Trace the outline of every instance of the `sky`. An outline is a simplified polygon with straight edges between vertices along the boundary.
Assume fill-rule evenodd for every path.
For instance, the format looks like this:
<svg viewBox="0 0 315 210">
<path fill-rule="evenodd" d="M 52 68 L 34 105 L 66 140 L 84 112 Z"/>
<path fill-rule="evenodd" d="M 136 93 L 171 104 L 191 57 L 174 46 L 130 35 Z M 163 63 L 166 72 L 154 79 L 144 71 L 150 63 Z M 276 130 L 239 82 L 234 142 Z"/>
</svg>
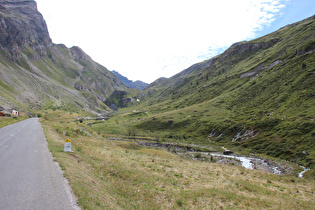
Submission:
<svg viewBox="0 0 315 210">
<path fill-rule="evenodd" d="M 198 62 L 209 59 L 221 53 L 234 43 L 246 40 L 248 41 L 270 33 L 284 26 L 307 18 L 315 14 L 315 0 L 309 0 L 131 0 L 35 0 L 39 11 L 46 21 L 52 41 L 56 44 L 64 44 L 68 47 L 78 46 L 94 60 L 104 66 L 109 70 L 114 70 L 134 81 L 139 80 L 150 83 L 161 77 L 170 77 Z"/>
</svg>

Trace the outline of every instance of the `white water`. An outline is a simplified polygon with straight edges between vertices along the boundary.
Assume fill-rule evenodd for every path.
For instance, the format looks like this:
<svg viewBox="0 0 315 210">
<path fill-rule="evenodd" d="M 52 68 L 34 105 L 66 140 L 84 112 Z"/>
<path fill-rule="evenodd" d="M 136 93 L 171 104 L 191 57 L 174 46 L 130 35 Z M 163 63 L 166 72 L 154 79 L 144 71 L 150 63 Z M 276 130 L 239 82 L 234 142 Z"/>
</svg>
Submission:
<svg viewBox="0 0 315 210">
<path fill-rule="evenodd" d="M 243 157 L 231 155 L 224 155 L 221 153 L 215 153 L 201 152 L 197 152 L 200 153 L 205 154 L 207 155 L 225 157 L 228 158 L 232 158 L 240 161 L 242 166 L 243 167 L 247 169 L 255 169 L 267 171 L 272 172 L 270 173 L 281 175 L 282 173 L 281 168 L 277 166 L 270 161 L 263 159 L 251 157 Z M 304 173 L 310 169 L 304 168 L 306 167 L 301 166 L 303 169 L 303 171 L 298 174 L 298 177 L 302 178 Z M 222 149 L 227 150 L 226 148 L 222 147 Z M 190 153 L 196 153 L 194 152 L 187 152 Z"/>
<path fill-rule="evenodd" d="M 309 170 L 311 169 L 305 168 L 304 166 L 300 166 L 303 168 L 303 171 L 299 173 L 298 177 L 301 178 L 302 178 L 304 173 Z"/>
<path fill-rule="evenodd" d="M 229 155 L 224 155 L 216 153 L 210 153 L 210 155 L 215 156 L 225 157 L 230 158 L 236 159 L 240 161 L 241 161 L 243 167 L 247 169 L 253 169 L 253 164 L 251 163 L 251 159 L 247 157 L 240 157 Z"/>
<path fill-rule="evenodd" d="M 260 160 L 259 158 L 245 157 L 241 157 L 230 155 L 225 155 L 217 153 L 210 153 L 210 155 L 215 156 L 217 156 L 231 158 L 239 160 L 241 162 L 243 167 L 247 169 L 254 169 L 254 164 L 250 161 L 255 161 Z M 279 168 L 275 166 L 267 166 L 269 165 L 265 162 L 264 162 L 261 164 L 267 167 L 272 169 L 274 174 L 281 174 L 281 170 L 279 170 Z M 298 177 L 301 178 L 302 178 L 304 173 L 310 170 L 309 168 L 305 168 L 304 166 L 299 166 L 304 169 L 303 170 L 303 171 L 298 174 Z M 222 147 L 222 148 L 226 150 L 226 148 Z"/>
<path fill-rule="evenodd" d="M 243 167 L 245 167 L 247 169 L 254 169 L 254 165 L 252 164 L 251 160 L 260 160 L 256 158 L 242 157 L 240 157 L 227 155 L 223 155 L 215 153 L 210 154 L 214 156 L 219 156 L 224 157 L 233 158 L 241 161 Z M 303 168 L 303 171 L 298 174 L 298 177 L 301 178 L 303 177 L 303 174 L 309 170 L 311 170 L 303 166 L 299 166 Z M 276 174 L 281 174 L 281 171 L 276 167 L 272 167 L 273 173 Z M 268 166 L 268 164 L 264 162 L 264 163 L 261 164 L 265 165 L 267 168 Z M 226 148 L 222 146 L 222 149 L 227 150 Z"/>
<path fill-rule="evenodd" d="M 219 156 L 224 157 L 231 158 L 239 160 L 244 168 L 249 169 L 254 169 L 255 167 L 255 166 L 252 162 L 252 161 L 257 162 L 255 161 L 260 161 L 262 160 L 258 158 L 248 157 L 242 157 L 230 155 L 225 155 L 217 153 L 210 153 L 210 155 L 215 156 Z M 281 175 L 281 171 L 278 167 L 274 166 L 269 166 L 267 162 L 263 162 L 262 165 L 263 165 L 267 168 L 268 168 L 272 169 L 272 173 Z"/>
</svg>

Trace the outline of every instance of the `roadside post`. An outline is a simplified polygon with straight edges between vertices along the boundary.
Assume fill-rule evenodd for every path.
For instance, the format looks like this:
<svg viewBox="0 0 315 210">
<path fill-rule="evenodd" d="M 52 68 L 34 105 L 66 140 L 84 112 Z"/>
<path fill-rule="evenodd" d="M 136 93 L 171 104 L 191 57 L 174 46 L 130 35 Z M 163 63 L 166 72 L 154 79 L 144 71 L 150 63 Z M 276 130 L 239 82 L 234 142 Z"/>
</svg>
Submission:
<svg viewBox="0 0 315 210">
<path fill-rule="evenodd" d="M 71 140 L 70 139 L 66 139 L 64 145 L 64 152 L 72 152 L 71 147 Z"/>
</svg>

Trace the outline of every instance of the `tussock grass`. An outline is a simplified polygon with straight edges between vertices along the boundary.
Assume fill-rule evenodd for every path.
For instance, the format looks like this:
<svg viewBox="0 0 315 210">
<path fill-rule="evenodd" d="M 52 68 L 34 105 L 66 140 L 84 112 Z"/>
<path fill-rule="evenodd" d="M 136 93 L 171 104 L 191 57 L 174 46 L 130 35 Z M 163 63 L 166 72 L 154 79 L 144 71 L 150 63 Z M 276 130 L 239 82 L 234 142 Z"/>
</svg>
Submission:
<svg viewBox="0 0 315 210">
<path fill-rule="evenodd" d="M 59 111 L 44 113 L 49 121 L 42 119 L 44 129 L 50 150 L 63 169 L 78 200 L 79 205 L 84 209 L 195 209 L 238 208 L 261 209 L 311 209 L 315 204 L 314 198 L 315 184 L 314 180 L 299 179 L 289 176 L 279 176 L 258 171 L 245 169 L 239 166 L 223 165 L 182 159 L 176 155 L 160 149 L 146 148 L 141 147 L 130 141 L 108 141 L 84 123 L 78 123 L 74 121 L 75 114 L 70 114 Z M 56 128 L 67 130 L 87 129 L 90 135 L 71 133 L 67 136 L 63 136 L 63 132 L 57 132 Z M 63 144 L 66 137 L 71 139 L 73 153 L 63 153 Z"/>
</svg>

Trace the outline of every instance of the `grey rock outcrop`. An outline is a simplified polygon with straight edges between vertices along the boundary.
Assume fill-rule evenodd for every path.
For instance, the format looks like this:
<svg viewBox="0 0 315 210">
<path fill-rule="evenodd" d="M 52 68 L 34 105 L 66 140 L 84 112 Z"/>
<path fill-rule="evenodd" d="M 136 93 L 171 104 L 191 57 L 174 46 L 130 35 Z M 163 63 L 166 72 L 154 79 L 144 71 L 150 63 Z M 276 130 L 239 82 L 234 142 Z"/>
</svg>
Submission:
<svg viewBox="0 0 315 210">
<path fill-rule="evenodd" d="M 35 1 L 9 0 L 0 0 L 0 34 L 1 32 L 0 41 L 0 49 L 8 52 L 13 59 L 22 56 L 18 54 L 28 46 L 37 52 L 39 56 L 34 56 L 33 54 L 33 59 L 37 59 L 42 55 L 46 55 L 45 50 L 42 49 L 46 46 L 51 46 L 52 42 L 48 32 L 47 26 L 43 16 L 39 13 L 37 9 L 37 5 Z"/>
</svg>

